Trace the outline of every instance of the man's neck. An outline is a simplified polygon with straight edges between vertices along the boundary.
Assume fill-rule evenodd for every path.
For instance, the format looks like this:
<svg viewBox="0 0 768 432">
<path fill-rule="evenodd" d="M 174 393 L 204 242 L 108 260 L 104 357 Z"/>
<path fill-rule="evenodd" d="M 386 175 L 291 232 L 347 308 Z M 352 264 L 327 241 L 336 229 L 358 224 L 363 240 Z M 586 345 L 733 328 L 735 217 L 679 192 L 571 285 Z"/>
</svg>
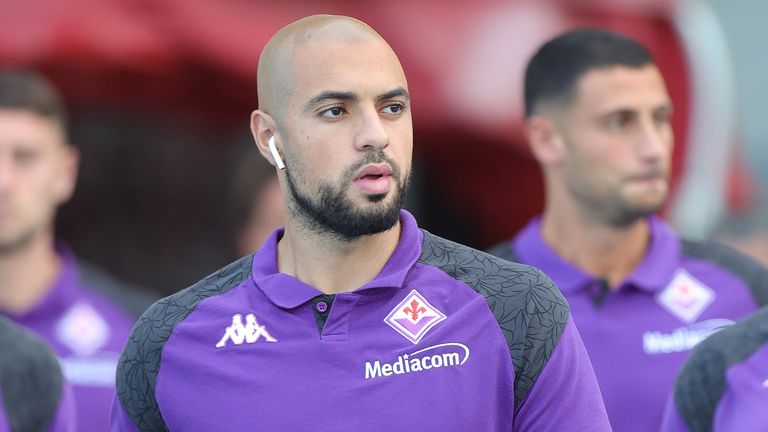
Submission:
<svg viewBox="0 0 768 432">
<path fill-rule="evenodd" d="M 643 260 L 650 242 L 650 227 L 647 219 L 641 219 L 625 227 L 615 227 L 596 222 L 588 222 L 577 217 L 570 217 L 552 212 L 545 212 L 542 222 L 541 234 L 545 242 L 567 261 L 574 264 L 587 273 L 606 280 L 612 289 L 618 289 L 619 285 L 636 267 Z"/>
<path fill-rule="evenodd" d="M 277 247 L 278 268 L 281 273 L 288 274 L 326 294 L 333 294 L 352 291 L 373 280 L 380 272 L 398 245 L 402 226 L 400 222 L 387 231 L 349 241 L 344 241 L 330 235 L 314 233 L 289 221 Z"/>
<path fill-rule="evenodd" d="M 53 283 L 57 277 L 61 263 L 53 248 L 53 240 L 39 238 L 16 250 L 0 255 L 0 310 L 15 315 L 24 314 L 39 304 L 52 288 Z"/>
</svg>

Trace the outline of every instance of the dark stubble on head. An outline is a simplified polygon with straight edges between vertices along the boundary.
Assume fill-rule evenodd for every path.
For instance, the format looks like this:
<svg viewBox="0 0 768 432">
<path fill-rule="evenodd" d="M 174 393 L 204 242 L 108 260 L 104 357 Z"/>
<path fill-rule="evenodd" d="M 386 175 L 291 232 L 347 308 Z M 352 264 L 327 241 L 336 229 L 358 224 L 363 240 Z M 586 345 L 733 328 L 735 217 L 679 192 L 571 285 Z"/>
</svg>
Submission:
<svg viewBox="0 0 768 432">
<path fill-rule="evenodd" d="M 399 166 L 381 152 L 368 153 L 364 159 L 345 169 L 337 184 L 323 184 L 315 196 L 306 195 L 299 190 L 291 174 L 300 176 L 301 172 L 296 173 L 287 168 L 285 172 L 292 199 L 295 204 L 291 210 L 307 226 L 314 231 L 333 235 L 344 241 L 351 241 L 360 237 L 380 233 L 390 229 L 397 223 L 401 207 L 407 193 L 410 177 L 402 178 Z M 366 165 L 387 162 L 392 167 L 392 177 L 397 188 L 395 197 L 389 204 L 370 209 L 356 209 L 351 201 L 343 195 L 351 185 L 353 176 Z M 368 200 L 372 202 L 382 201 L 388 194 L 369 195 Z"/>
</svg>

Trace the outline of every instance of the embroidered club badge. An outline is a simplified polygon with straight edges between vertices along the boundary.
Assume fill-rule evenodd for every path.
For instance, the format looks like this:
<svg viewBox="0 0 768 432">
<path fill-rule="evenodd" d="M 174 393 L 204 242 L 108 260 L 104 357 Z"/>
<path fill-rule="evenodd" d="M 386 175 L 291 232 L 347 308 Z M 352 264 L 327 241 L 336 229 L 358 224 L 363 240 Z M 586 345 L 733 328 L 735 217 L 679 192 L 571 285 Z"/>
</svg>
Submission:
<svg viewBox="0 0 768 432">
<path fill-rule="evenodd" d="M 384 321 L 396 331 L 414 344 L 418 343 L 430 329 L 447 318 L 443 313 L 433 306 L 419 293 L 413 289 L 388 315 Z"/>
<path fill-rule="evenodd" d="M 656 298 L 658 303 L 678 318 L 687 323 L 693 323 L 700 315 L 715 299 L 715 292 L 710 288 L 695 278 L 685 270 L 679 269 L 669 285 L 657 294 Z"/>
</svg>

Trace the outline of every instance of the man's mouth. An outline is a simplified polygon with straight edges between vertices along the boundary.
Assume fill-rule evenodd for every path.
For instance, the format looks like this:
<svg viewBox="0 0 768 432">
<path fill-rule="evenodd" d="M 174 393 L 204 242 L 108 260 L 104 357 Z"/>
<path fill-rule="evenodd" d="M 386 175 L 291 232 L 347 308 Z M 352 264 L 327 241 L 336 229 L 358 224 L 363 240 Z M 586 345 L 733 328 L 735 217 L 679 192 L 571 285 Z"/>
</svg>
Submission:
<svg viewBox="0 0 768 432">
<path fill-rule="evenodd" d="M 391 189 L 392 169 L 388 164 L 384 163 L 378 164 L 370 164 L 361 169 L 355 176 L 353 181 L 359 190 L 365 194 L 385 194 Z"/>
</svg>

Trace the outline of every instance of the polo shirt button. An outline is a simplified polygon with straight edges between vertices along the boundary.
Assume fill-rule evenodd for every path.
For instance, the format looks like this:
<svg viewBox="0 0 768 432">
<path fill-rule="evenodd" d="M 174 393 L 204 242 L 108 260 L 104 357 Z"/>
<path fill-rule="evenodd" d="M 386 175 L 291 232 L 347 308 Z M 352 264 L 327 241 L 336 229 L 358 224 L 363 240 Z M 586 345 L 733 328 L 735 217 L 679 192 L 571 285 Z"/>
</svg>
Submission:
<svg viewBox="0 0 768 432">
<path fill-rule="evenodd" d="M 316 305 L 316 310 L 320 313 L 324 313 L 326 312 L 328 308 L 328 304 L 324 301 L 318 301 Z"/>
</svg>

